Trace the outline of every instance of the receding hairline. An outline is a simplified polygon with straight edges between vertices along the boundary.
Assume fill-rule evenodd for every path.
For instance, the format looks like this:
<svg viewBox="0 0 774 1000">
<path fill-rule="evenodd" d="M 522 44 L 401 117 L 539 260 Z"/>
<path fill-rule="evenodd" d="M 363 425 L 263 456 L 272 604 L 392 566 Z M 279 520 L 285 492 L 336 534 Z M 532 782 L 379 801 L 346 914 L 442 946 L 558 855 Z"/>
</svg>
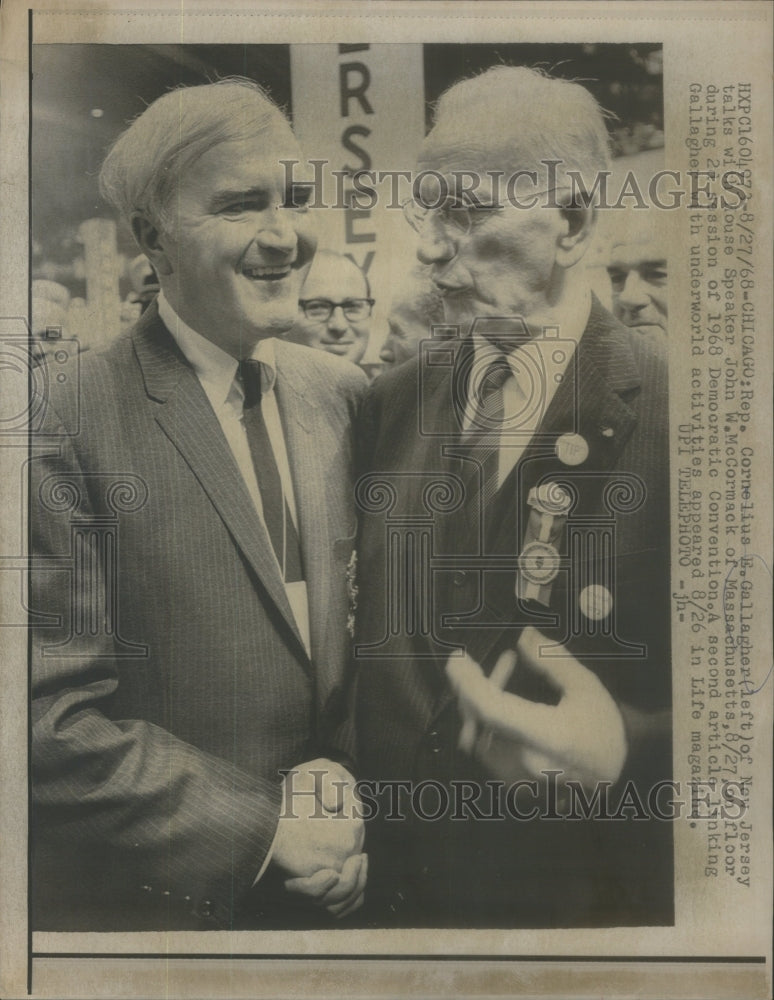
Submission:
<svg viewBox="0 0 774 1000">
<path fill-rule="evenodd" d="M 554 159 L 557 144 L 563 145 L 566 158 L 593 159 L 595 169 L 604 169 L 609 164 L 610 152 L 606 120 L 615 117 L 603 108 L 583 82 L 550 75 L 541 68 L 501 65 L 492 67 L 454 82 L 435 103 L 432 128 L 426 137 L 419 155 L 420 163 L 425 150 L 437 143 L 441 157 L 455 153 L 472 158 L 491 155 L 495 148 L 509 157 L 509 168 L 520 169 L 533 166 L 536 158 Z M 552 104 L 548 109 L 536 99 L 551 96 Z M 460 130 L 460 117 L 472 119 Z M 525 158 L 523 163 L 515 162 L 520 153 Z"/>
<path fill-rule="evenodd" d="M 366 291 L 366 296 L 371 298 L 371 289 L 369 280 L 366 274 L 360 266 L 347 254 L 338 252 L 327 248 L 317 250 L 313 258 L 309 271 L 305 280 L 305 285 L 320 263 L 327 264 L 333 266 L 343 264 L 350 265 L 352 269 L 358 273 L 364 284 Z"/>
<path fill-rule="evenodd" d="M 212 148 L 225 143 L 260 137 L 274 129 L 283 131 L 296 143 L 290 123 L 284 112 L 258 84 L 245 78 L 231 77 L 212 83 L 175 88 L 158 97 L 125 128 L 106 155 L 100 173 L 100 189 L 104 198 L 128 221 L 137 212 L 157 217 L 161 216 L 181 170 L 186 169 Z"/>
<path fill-rule="evenodd" d="M 522 89 L 537 91 L 560 91 L 575 98 L 576 102 L 596 112 L 602 121 L 616 116 L 602 107 L 588 88 L 584 86 L 585 80 L 553 76 L 541 67 L 499 65 L 486 68 L 477 73 L 456 80 L 442 93 L 433 106 L 433 125 L 437 124 L 440 116 L 447 113 L 447 108 L 461 92 L 479 94 L 490 98 L 493 88 L 507 92 L 518 86 Z M 530 115 L 537 117 L 546 114 L 546 109 L 530 108 Z"/>
</svg>

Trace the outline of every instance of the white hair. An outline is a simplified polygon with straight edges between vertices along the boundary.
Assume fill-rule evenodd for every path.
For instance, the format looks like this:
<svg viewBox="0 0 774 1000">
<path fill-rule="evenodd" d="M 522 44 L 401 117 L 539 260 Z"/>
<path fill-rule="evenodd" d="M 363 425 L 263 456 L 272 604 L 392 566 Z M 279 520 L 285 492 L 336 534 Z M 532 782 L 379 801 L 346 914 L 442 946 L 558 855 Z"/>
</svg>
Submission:
<svg viewBox="0 0 774 1000">
<path fill-rule="evenodd" d="M 543 160 L 561 161 L 560 171 L 578 170 L 584 179 L 592 179 L 596 172 L 607 168 L 609 161 L 609 143 L 604 113 L 591 93 L 581 84 L 553 77 L 534 69 L 522 67 L 496 66 L 475 77 L 457 82 L 442 95 L 436 106 L 435 122 L 431 135 L 452 142 L 455 136 L 470 149 L 487 152 L 493 135 L 500 137 L 511 163 L 495 165 L 519 169 L 535 169 Z"/>
<path fill-rule="evenodd" d="M 210 84 L 175 89 L 161 96 L 142 112 L 120 136 L 106 157 L 99 177 L 101 194 L 128 222 L 137 211 L 143 214 L 156 224 L 161 224 L 181 172 L 216 144 L 257 136 L 275 125 L 290 126 L 284 114 L 254 81 L 232 77 Z"/>
</svg>

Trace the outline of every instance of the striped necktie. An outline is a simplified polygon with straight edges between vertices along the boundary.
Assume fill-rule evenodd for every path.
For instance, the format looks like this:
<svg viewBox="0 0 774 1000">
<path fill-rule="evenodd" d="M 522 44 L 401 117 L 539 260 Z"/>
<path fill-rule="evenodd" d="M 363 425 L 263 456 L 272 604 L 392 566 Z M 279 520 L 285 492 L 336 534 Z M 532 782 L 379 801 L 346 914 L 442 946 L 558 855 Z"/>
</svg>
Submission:
<svg viewBox="0 0 774 1000">
<path fill-rule="evenodd" d="M 504 414 L 503 386 L 512 373 L 505 356 L 498 355 L 489 360 L 479 378 L 470 379 L 476 408 L 472 426 L 465 435 L 465 441 L 481 469 L 481 505 L 483 510 L 497 491 L 499 466 L 500 436 Z"/>
<path fill-rule="evenodd" d="M 237 374 L 244 390 L 243 419 L 257 481 L 261 495 L 264 520 L 285 584 L 304 580 L 299 539 L 290 511 L 261 406 L 262 386 L 261 377 L 262 363 L 248 358 L 239 363 Z"/>
</svg>

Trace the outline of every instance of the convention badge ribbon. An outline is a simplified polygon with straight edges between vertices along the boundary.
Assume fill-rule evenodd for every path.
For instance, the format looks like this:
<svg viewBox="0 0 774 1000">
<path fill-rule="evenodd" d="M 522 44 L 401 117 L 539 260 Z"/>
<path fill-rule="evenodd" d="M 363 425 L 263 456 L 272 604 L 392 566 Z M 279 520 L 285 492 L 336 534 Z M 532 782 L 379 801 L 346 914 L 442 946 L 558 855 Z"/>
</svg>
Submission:
<svg viewBox="0 0 774 1000">
<path fill-rule="evenodd" d="M 568 492 L 556 483 L 546 483 L 529 491 L 527 503 L 530 510 L 517 570 L 515 592 L 518 599 L 536 601 L 547 607 L 550 603 L 552 585 L 559 572 L 560 564 L 559 546 L 572 501 Z"/>
</svg>

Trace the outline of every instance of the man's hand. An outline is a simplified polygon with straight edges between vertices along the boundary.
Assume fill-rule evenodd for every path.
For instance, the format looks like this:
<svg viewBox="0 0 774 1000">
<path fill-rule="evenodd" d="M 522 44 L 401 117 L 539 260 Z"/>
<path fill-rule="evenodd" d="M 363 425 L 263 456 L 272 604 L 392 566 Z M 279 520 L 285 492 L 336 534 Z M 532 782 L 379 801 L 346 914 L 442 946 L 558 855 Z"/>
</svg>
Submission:
<svg viewBox="0 0 774 1000">
<path fill-rule="evenodd" d="M 364 825 L 352 775 L 340 765 L 327 759 L 317 759 L 294 768 L 285 777 L 283 807 L 278 826 L 272 860 L 291 876 L 285 883 L 287 891 L 306 896 L 316 905 L 326 907 L 334 916 L 342 917 L 358 908 L 362 904 L 367 876 L 367 856 L 361 853 L 364 840 Z"/>
<path fill-rule="evenodd" d="M 324 906 L 330 913 L 338 918 L 345 916 L 359 908 L 364 900 L 368 869 L 368 854 L 354 854 L 349 857 L 339 873 L 329 869 L 322 869 L 311 876 L 287 879 L 285 883 L 287 891 L 306 896 L 317 906 Z"/>
<path fill-rule="evenodd" d="M 490 678 L 486 677 L 477 663 L 468 657 L 449 659 L 446 669 L 449 680 L 458 697 L 464 721 L 460 741 L 461 748 L 473 753 L 487 769 L 503 780 L 512 781 L 526 777 L 539 778 L 544 770 L 561 770 L 561 781 L 578 780 L 588 789 L 600 781 L 615 781 L 620 775 L 626 758 L 627 748 L 623 719 L 615 702 L 599 679 L 561 646 L 552 646 L 551 656 L 541 656 L 540 647 L 549 643 L 536 629 L 527 627 L 522 634 L 515 653 L 510 650 L 501 656 Z M 520 664 L 548 679 L 560 692 L 558 705 L 540 704 L 503 691 L 517 660 Z"/>
</svg>

